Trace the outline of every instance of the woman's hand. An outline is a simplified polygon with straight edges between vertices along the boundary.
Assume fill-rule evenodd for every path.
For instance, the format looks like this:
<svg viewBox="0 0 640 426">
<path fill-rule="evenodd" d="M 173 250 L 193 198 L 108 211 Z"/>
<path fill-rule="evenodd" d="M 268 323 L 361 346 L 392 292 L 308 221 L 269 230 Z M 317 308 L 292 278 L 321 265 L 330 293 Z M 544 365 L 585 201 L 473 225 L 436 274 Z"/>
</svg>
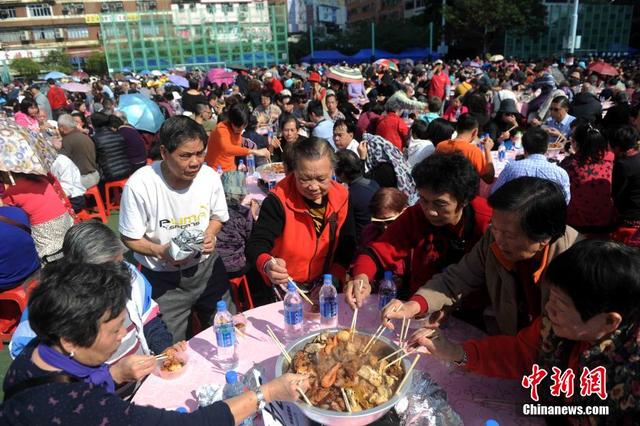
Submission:
<svg viewBox="0 0 640 426">
<path fill-rule="evenodd" d="M 427 353 L 434 356 L 439 359 L 449 362 L 461 362 L 464 357 L 464 350 L 462 345 L 454 343 L 445 338 L 439 329 L 422 328 L 413 333 L 413 334 L 409 339 L 409 346 L 416 346 L 418 345 L 424 347 Z"/>
<path fill-rule="evenodd" d="M 274 137 L 273 136 L 269 142 L 271 144 L 269 145 L 275 148 L 280 148 L 281 150 L 281 143 L 279 139 L 280 138 Z"/>
<path fill-rule="evenodd" d="M 301 396 L 297 389 L 300 388 L 303 392 L 307 391 L 310 385 L 308 376 L 290 373 L 287 373 L 263 385 L 261 388 L 265 396 L 266 402 L 279 401 L 295 401 Z"/>
<path fill-rule="evenodd" d="M 271 154 L 268 148 L 261 148 L 263 149 L 252 150 L 249 152 L 256 156 L 263 157 L 270 157 Z"/>
<path fill-rule="evenodd" d="M 281 286 L 286 286 L 289 276 L 286 266 L 285 260 L 280 258 L 273 258 L 265 264 L 265 273 L 272 283 Z"/>
<path fill-rule="evenodd" d="M 502 132 L 498 138 L 498 142 L 502 142 L 510 138 L 510 133 L 505 131 L 506 132 Z"/>
<path fill-rule="evenodd" d="M 131 355 L 123 358 L 115 364 L 112 365 L 109 369 L 113 379 L 117 383 L 123 383 L 140 380 L 150 374 L 155 368 L 157 362 L 155 356 L 141 355 Z"/>
<path fill-rule="evenodd" d="M 366 160 L 368 153 L 368 149 L 367 142 L 365 141 L 361 141 L 358 145 L 357 149 L 359 157 L 362 160 Z"/>
<path fill-rule="evenodd" d="M 346 303 L 353 309 L 362 307 L 364 301 L 371 293 L 372 289 L 368 277 L 364 274 L 359 274 L 347 283 L 344 291 Z"/>
<path fill-rule="evenodd" d="M 392 330 L 395 328 L 391 320 L 393 319 L 412 318 L 420 313 L 420 305 L 414 301 L 404 302 L 394 299 L 385 306 L 382 312 L 382 324 L 386 327 Z"/>
<path fill-rule="evenodd" d="M 186 341 L 183 340 L 174 344 L 174 345 L 167 348 L 163 353 L 169 356 L 172 356 L 179 352 L 183 352 L 186 351 L 188 346 Z"/>
</svg>

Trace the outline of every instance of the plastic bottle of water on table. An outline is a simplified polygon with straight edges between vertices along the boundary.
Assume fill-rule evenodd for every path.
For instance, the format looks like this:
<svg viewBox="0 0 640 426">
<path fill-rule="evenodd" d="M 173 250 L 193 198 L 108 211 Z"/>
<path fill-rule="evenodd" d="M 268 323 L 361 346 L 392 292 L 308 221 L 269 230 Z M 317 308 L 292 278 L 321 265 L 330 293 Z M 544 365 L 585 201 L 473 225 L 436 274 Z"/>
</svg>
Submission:
<svg viewBox="0 0 640 426">
<path fill-rule="evenodd" d="M 237 167 L 237 171 L 245 173 L 247 172 L 247 167 L 244 163 L 244 160 L 240 159 Z"/>
<path fill-rule="evenodd" d="M 385 271 L 383 280 L 380 283 L 378 293 L 378 306 L 381 311 L 391 300 L 396 299 L 396 288 L 395 283 L 393 280 L 393 275 L 391 271 Z"/>
<path fill-rule="evenodd" d="M 274 172 L 272 170 L 268 175 L 268 187 L 269 191 L 273 191 L 275 189 L 276 183 L 276 176 Z"/>
<path fill-rule="evenodd" d="M 502 162 L 506 161 L 506 148 L 504 142 L 501 142 L 499 147 L 498 150 L 498 159 L 501 163 Z"/>
<path fill-rule="evenodd" d="M 253 154 L 248 154 L 246 158 L 247 160 L 247 171 L 249 175 L 253 175 L 255 172 L 255 158 Z"/>
<path fill-rule="evenodd" d="M 291 341 L 301 335 L 303 328 L 303 314 L 302 299 L 293 283 L 289 283 L 285 297 L 283 302 L 284 306 L 284 324 L 286 338 Z"/>
<path fill-rule="evenodd" d="M 238 379 L 238 375 L 236 371 L 231 370 L 226 372 L 225 377 L 226 383 L 223 389 L 223 398 L 226 400 L 242 394 L 244 391 L 244 385 Z M 252 416 L 250 416 L 240 423 L 241 426 L 249 426 L 253 424 Z"/>
<path fill-rule="evenodd" d="M 235 334 L 235 330 L 231 313 L 227 309 L 226 301 L 217 301 L 217 311 L 214 317 L 214 329 L 216 337 L 217 355 L 215 359 L 223 369 L 232 369 L 236 367 L 238 363 L 238 358 L 235 345 L 236 339 Z"/>
<path fill-rule="evenodd" d="M 331 274 L 325 274 L 323 277 L 323 285 L 320 291 L 319 298 L 321 321 L 321 326 L 328 328 L 335 328 L 338 324 L 338 314 L 337 291 L 333 284 Z"/>
</svg>

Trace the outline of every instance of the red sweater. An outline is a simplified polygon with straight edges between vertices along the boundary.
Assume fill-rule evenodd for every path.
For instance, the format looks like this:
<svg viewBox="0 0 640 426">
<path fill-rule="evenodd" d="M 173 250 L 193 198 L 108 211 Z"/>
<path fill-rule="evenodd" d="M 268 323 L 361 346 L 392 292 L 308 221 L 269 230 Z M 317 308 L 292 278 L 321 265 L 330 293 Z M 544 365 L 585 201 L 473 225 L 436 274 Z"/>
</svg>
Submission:
<svg viewBox="0 0 640 426">
<path fill-rule="evenodd" d="M 409 208 L 395 221 L 388 228 L 377 240 L 368 244 L 368 252 L 359 255 L 354 262 L 353 275 L 364 274 L 371 280 L 375 277 L 379 264 L 383 269 L 393 271 L 400 276 L 410 272 L 405 270 L 405 265 L 409 260 L 411 266 L 409 295 L 411 295 L 435 274 L 440 272 L 452 262 L 445 256 L 452 236 L 464 237 L 463 228 L 467 218 L 463 217 L 458 226 L 453 229 L 449 227 L 436 227 L 429 222 L 419 204 Z M 486 231 L 490 222 L 492 211 L 484 198 L 476 197 L 470 204 L 473 214 L 473 228 L 471 237 L 464 245 L 464 252 L 468 253 Z"/>
<path fill-rule="evenodd" d="M 60 87 L 53 85 L 55 86 L 49 86 L 49 90 L 47 94 L 48 99 L 52 110 L 62 109 L 67 104 L 67 100 L 64 91 Z"/>
<path fill-rule="evenodd" d="M 376 128 L 376 134 L 382 137 L 393 144 L 395 146 L 402 152 L 405 142 L 409 136 L 409 128 L 402 118 L 399 117 L 396 113 L 391 111 L 392 112 L 387 112 L 387 115 L 381 117 Z"/>
</svg>

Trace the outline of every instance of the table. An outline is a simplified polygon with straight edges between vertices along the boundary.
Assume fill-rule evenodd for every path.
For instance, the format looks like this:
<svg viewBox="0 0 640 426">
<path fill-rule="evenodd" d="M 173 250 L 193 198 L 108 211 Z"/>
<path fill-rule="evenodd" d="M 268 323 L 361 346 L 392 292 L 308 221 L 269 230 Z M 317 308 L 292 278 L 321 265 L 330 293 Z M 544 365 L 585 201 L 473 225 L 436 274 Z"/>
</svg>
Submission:
<svg viewBox="0 0 640 426">
<path fill-rule="evenodd" d="M 423 355 L 416 368 L 427 371 L 442 387 L 447 393 L 450 404 L 461 416 L 465 425 L 483 425 L 487 419 L 495 419 L 502 425 L 542 425 L 542 418 L 524 417 L 520 414 L 520 403 L 528 401 L 528 394 L 520 385 L 519 381 L 489 378 L 470 373 L 442 362 L 432 357 Z M 215 361 L 216 351 L 214 332 L 209 328 L 191 339 L 188 343 L 189 358 L 188 369 L 184 375 L 173 381 L 165 381 L 152 374 L 141 386 L 133 400 L 137 405 L 150 405 L 161 408 L 172 408 L 183 406 L 192 411 L 198 408 L 194 390 L 204 384 L 215 383 L 224 384 L 224 372 Z M 266 324 L 270 325 L 278 337 L 284 342 L 282 301 L 248 310 L 244 314 L 247 319 L 246 336 L 238 338 L 239 365 L 237 371 L 244 374 L 257 362 L 265 368 L 269 380 L 273 378 L 276 359 L 281 354 L 266 332 Z M 481 331 L 452 317 L 444 326 L 443 331 L 451 340 L 460 341 L 484 336 Z M 374 331 L 379 324 L 379 314 L 375 306 L 375 298 L 369 297 L 368 305 L 359 311 L 358 330 Z M 339 300 L 339 324 L 346 328 L 350 326 L 352 313 L 341 294 Z M 305 327 L 310 331 L 319 325 L 305 321 Z M 391 338 L 394 333 L 387 331 L 384 335 Z"/>
</svg>

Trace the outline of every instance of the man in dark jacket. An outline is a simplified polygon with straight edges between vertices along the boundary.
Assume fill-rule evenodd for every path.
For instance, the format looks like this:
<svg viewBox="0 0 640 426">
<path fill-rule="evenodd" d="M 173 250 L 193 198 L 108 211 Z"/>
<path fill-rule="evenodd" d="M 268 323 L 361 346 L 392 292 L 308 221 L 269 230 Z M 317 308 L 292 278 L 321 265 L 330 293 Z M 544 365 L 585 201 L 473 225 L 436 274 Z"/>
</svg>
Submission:
<svg viewBox="0 0 640 426">
<path fill-rule="evenodd" d="M 95 133 L 93 137 L 96 149 L 96 157 L 98 165 L 101 170 L 102 181 L 106 182 L 110 182 L 127 178 L 131 175 L 132 167 L 127 152 L 127 144 L 123 137 L 115 131 L 112 125 L 111 117 L 103 113 L 93 113 L 91 119 L 95 129 Z"/>
<path fill-rule="evenodd" d="M 593 92 L 593 88 L 591 83 L 583 83 L 581 92 L 575 95 L 569 109 L 569 114 L 579 119 L 584 119 L 593 122 L 599 121 L 602 117 L 602 106 L 599 100 Z"/>
</svg>

